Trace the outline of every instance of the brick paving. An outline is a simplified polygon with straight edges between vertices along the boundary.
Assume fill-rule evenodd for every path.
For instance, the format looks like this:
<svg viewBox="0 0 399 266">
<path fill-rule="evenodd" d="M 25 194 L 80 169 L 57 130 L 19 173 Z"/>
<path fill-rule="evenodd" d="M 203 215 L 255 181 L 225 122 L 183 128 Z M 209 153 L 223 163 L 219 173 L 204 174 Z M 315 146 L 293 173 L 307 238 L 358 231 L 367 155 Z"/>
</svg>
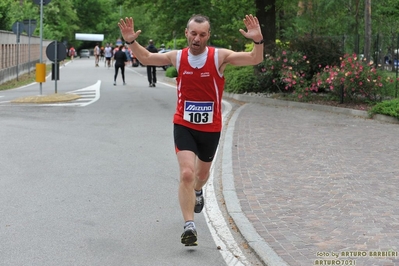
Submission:
<svg viewBox="0 0 399 266">
<path fill-rule="evenodd" d="M 332 259 L 338 265 L 399 265 L 399 125 L 334 113 L 287 107 L 277 107 L 254 103 L 246 103 L 240 110 L 233 133 L 232 154 L 234 180 L 237 194 L 242 210 L 257 232 L 278 255 L 289 265 L 334 265 Z M 386 251 L 392 254 L 370 253 L 375 251 Z M 339 254 L 338 259 L 332 254 Z"/>
</svg>

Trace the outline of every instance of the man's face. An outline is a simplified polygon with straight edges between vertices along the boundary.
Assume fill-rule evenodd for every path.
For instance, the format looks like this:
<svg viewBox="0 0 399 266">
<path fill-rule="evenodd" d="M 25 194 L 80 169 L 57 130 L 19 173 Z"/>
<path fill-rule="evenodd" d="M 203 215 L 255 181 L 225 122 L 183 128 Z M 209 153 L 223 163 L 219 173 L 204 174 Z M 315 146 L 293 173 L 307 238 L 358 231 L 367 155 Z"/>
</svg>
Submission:
<svg viewBox="0 0 399 266">
<path fill-rule="evenodd" d="M 192 21 L 188 24 L 188 28 L 186 28 L 185 33 L 188 43 L 189 48 L 191 53 L 195 55 L 202 54 L 200 53 L 204 52 L 208 41 L 210 37 L 210 32 L 209 30 L 210 26 L 208 22 L 198 23 L 194 22 L 196 21 Z"/>
</svg>

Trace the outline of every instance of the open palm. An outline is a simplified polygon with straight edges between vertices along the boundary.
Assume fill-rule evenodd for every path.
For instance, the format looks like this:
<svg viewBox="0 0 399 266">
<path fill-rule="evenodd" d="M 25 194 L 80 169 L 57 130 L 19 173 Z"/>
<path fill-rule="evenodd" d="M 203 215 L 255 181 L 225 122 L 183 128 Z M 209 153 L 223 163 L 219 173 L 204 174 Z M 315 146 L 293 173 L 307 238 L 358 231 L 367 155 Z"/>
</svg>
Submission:
<svg viewBox="0 0 399 266">
<path fill-rule="evenodd" d="M 246 15 L 246 16 L 243 21 L 247 29 L 247 32 L 241 29 L 239 30 L 243 36 L 249 39 L 251 39 L 255 41 L 258 41 L 262 39 L 263 38 L 262 35 L 261 30 L 258 19 L 252 15 Z"/>
<path fill-rule="evenodd" d="M 132 17 L 128 18 L 126 17 L 124 21 L 122 18 L 118 24 L 118 25 L 120 29 L 122 36 L 124 40 L 130 42 L 137 39 L 141 32 L 141 30 L 134 31 L 134 22 Z"/>
</svg>

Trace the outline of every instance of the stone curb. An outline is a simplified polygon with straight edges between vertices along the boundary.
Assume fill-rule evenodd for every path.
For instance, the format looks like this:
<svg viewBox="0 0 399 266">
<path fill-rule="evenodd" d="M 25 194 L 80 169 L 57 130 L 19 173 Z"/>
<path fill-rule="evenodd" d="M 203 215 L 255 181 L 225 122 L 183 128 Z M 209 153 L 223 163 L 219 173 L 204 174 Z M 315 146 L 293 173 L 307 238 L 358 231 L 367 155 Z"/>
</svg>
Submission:
<svg viewBox="0 0 399 266">
<path fill-rule="evenodd" d="M 32 103 L 41 104 L 41 103 L 45 104 L 49 103 L 66 102 L 75 100 L 80 98 L 80 96 L 75 94 L 53 94 L 49 95 L 45 95 L 33 96 L 22 97 L 11 101 L 13 103 Z"/>
<path fill-rule="evenodd" d="M 223 141 L 222 170 L 222 184 L 223 186 L 222 191 L 228 214 L 233 220 L 239 231 L 246 240 L 248 244 L 261 261 L 266 265 L 271 266 L 286 266 L 288 265 L 267 243 L 259 234 L 243 212 L 235 189 L 233 168 L 232 163 L 232 150 L 233 138 L 236 120 L 238 119 L 243 106 L 240 106 L 233 114 L 226 126 L 226 132 Z"/>
</svg>

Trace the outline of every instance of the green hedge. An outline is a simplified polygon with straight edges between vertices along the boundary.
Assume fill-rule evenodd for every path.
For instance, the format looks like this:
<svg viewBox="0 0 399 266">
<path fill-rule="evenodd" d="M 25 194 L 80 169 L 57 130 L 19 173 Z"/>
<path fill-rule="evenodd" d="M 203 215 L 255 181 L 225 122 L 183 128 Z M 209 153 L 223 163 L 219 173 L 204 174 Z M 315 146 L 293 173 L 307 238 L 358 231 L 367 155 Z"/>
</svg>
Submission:
<svg viewBox="0 0 399 266">
<path fill-rule="evenodd" d="M 165 76 L 171 78 L 177 77 L 177 71 L 175 67 L 173 66 L 169 67 L 166 70 Z"/>
<path fill-rule="evenodd" d="M 370 116 L 372 116 L 376 114 L 380 114 L 389 116 L 396 117 L 398 120 L 399 118 L 399 99 L 392 99 L 394 100 L 385 101 L 376 104 L 369 112 Z"/>
<path fill-rule="evenodd" d="M 236 93 L 241 94 L 241 93 L 258 91 L 259 87 L 259 83 L 257 78 L 254 72 L 255 68 L 252 66 L 235 67 L 235 66 L 228 65 L 224 71 L 225 81 L 225 92 Z"/>
</svg>

